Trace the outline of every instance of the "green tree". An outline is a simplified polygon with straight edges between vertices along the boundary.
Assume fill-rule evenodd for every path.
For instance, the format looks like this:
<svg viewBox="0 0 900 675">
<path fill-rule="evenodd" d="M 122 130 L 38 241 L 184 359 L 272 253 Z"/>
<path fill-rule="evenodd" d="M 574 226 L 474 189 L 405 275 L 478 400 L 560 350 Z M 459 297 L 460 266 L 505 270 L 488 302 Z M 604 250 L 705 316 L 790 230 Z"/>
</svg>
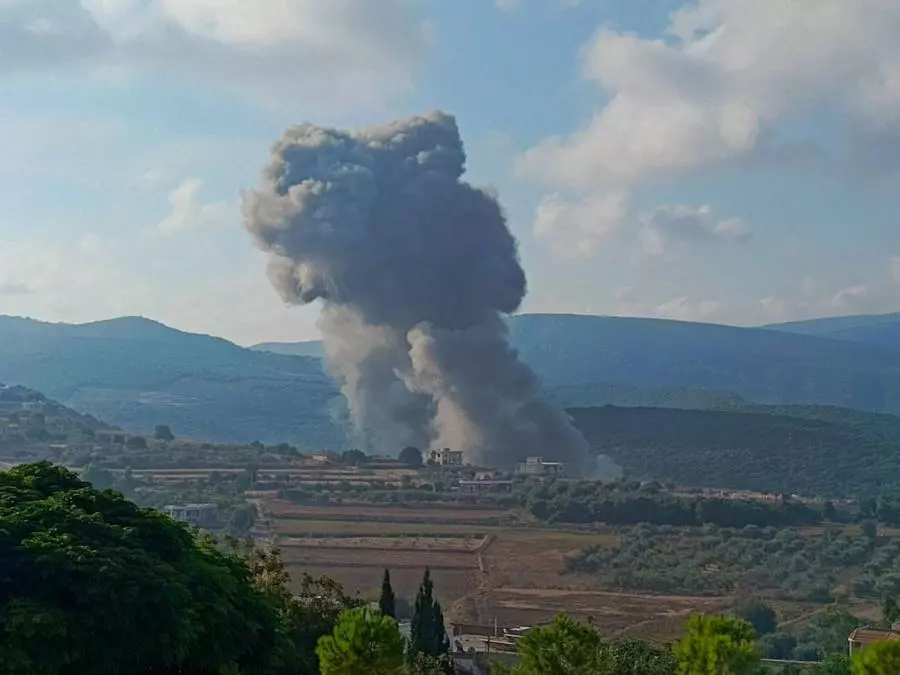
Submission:
<svg viewBox="0 0 900 675">
<path fill-rule="evenodd" d="M 356 608 L 343 611 L 331 635 L 320 637 L 316 650 L 322 675 L 399 675 L 405 671 L 404 641 L 396 622 L 391 618 L 364 608 Z"/>
<path fill-rule="evenodd" d="M 421 452 L 418 448 L 411 446 L 407 446 L 399 453 L 399 461 L 412 468 L 420 468 L 423 464 L 423 457 Z"/>
<path fill-rule="evenodd" d="M 165 442 L 169 442 L 174 441 L 175 437 L 171 429 L 168 425 L 156 425 L 154 432 L 154 439 L 159 440 Z"/>
<path fill-rule="evenodd" d="M 823 505 L 823 518 L 830 522 L 835 522 L 837 519 L 837 514 L 836 509 L 832 501 L 826 501 Z"/>
<path fill-rule="evenodd" d="M 756 599 L 751 599 L 738 604 L 733 611 L 734 615 L 746 621 L 751 624 L 758 635 L 763 636 L 775 632 L 777 625 L 776 613 L 773 608 L 763 601 Z"/>
<path fill-rule="evenodd" d="M 250 504 L 241 504 L 234 509 L 231 515 L 228 528 L 231 533 L 238 536 L 243 536 L 248 534 L 253 527 L 255 522 L 255 508 Z"/>
<path fill-rule="evenodd" d="M 888 626 L 890 626 L 900 618 L 900 609 L 894 597 L 888 593 L 884 593 L 881 598 L 881 609 L 883 622 Z"/>
<path fill-rule="evenodd" d="M 433 596 L 434 589 L 430 574 L 430 569 L 426 569 L 416 598 L 411 625 L 411 654 L 421 653 L 427 656 L 436 657 L 441 657 L 449 652 L 449 639 L 446 633 L 443 614 L 440 604 Z"/>
<path fill-rule="evenodd" d="M 677 664 L 671 649 L 658 649 L 641 640 L 633 639 L 626 639 L 613 644 L 607 650 L 603 665 L 605 669 L 600 671 L 605 675 L 672 675 L 676 673 Z"/>
<path fill-rule="evenodd" d="M 695 615 L 688 621 L 688 633 L 673 647 L 678 664 L 678 675 L 749 675 L 760 664 L 755 642 L 756 635 L 753 627 L 746 621 L 732 617 Z"/>
<path fill-rule="evenodd" d="M 409 664 L 409 671 L 410 675 L 445 675 L 449 672 L 453 672 L 452 667 L 452 661 L 449 655 L 444 655 L 440 657 L 432 657 L 419 653 L 413 655 Z"/>
<path fill-rule="evenodd" d="M 590 627 L 563 614 L 558 614 L 548 626 L 536 626 L 518 641 L 517 648 L 519 662 L 512 671 L 512 675 L 568 675 L 576 673 L 590 675 L 601 673 L 600 666 L 603 656 L 603 643 L 600 635 Z"/>
<path fill-rule="evenodd" d="M 355 466 L 359 466 L 367 463 L 369 458 L 365 453 L 357 449 L 351 449 L 342 453 L 341 458 L 341 463 Z"/>
<path fill-rule="evenodd" d="M 145 438 L 141 436 L 135 436 L 127 438 L 126 445 L 129 449 L 136 450 L 142 450 L 147 448 L 147 443 Z"/>
<path fill-rule="evenodd" d="M 863 535 L 867 538 L 871 540 L 877 538 L 877 524 L 874 520 L 868 519 L 860 522 L 860 530 Z"/>
<path fill-rule="evenodd" d="M 299 588 L 292 592 L 289 578 L 278 549 L 261 550 L 254 547 L 252 542 L 231 541 L 234 550 L 240 553 L 250 568 L 254 585 L 261 591 L 276 608 L 290 645 L 278 675 L 320 675 L 319 664 L 316 648 L 320 638 L 332 633 L 342 611 L 360 606 L 359 602 L 346 595 L 341 585 L 329 577 L 314 577 L 304 573 L 299 580 Z"/>
<path fill-rule="evenodd" d="M 869 644 L 854 655 L 852 659 L 852 675 L 897 675 L 900 671 L 900 643 L 893 641 L 882 641 Z"/>
<path fill-rule="evenodd" d="M 389 617 L 396 619 L 396 598 L 391 583 L 390 573 L 388 569 L 385 569 L 384 573 L 379 602 L 379 607 L 382 614 Z"/>
<path fill-rule="evenodd" d="M 289 646 L 274 606 L 253 581 L 251 571 L 244 558 L 217 550 L 211 540 L 199 538 L 160 512 L 139 508 L 113 491 L 99 491 L 64 468 L 46 462 L 19 466 L 0 474 L 0 662 L 5 675 L 24 675 L 188 673 L 273 673 Z"/>
<path fill-rule="evenodd" d="M 849 657 L 845 654 L 830 654 L 815 670 L 815 675 L 851 675 L 851 666 Z"/>
</svg>

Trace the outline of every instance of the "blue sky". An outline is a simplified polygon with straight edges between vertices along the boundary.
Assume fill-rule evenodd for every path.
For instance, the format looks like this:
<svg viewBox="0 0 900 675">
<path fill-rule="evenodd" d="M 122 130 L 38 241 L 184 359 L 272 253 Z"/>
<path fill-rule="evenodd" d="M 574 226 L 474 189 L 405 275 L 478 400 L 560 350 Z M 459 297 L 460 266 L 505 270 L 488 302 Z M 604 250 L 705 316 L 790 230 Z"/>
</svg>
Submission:
<svg viewBox="0 0 900 675">
<path fill-rule="evenodd" d="M 813 316 L 900 310 L 900 43 L 900 5 L 893 0 L 704 0 L 688 3 L 671 0 L 257 0 L 0 0 L 0 312 L 56 321 L 86 321 L 121 315 L 145 315 L 184 329 L 221 335 L 241 343 L 315 338 L 317 308 L 285 308 L 264 276 L 265 261 L 241 226 L 240 190 L 254 186 L 271 144 L 289 124 L 305 121 L 337 126 L 362 126 L 439 108 L 456 115 L 469 153 L 468 181 L 495 186 L 519 243 L 531 290 L 522 310 L 655 316 L 754 325 Z"/>
</svg>

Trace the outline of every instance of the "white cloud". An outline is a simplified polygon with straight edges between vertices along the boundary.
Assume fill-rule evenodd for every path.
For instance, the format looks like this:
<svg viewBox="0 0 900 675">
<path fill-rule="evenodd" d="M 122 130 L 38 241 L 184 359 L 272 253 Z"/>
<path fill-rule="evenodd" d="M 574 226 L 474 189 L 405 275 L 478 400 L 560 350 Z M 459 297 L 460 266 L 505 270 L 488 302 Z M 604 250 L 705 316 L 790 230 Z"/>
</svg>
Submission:
<svg viewBox="0 0 900 675">
<path fill-rule="evenodd" d="M 179 278 L 192 254 L 179 250 L 180 259 L 168 261 L 166 253 L 170 248 L 166 242 L 148 242 L 145 264 L 136 266 L 133 257 L 126 257 L 121 242 L 107 241 L 93 233 L 79 238 L 61 239 L 34 236 L 16 240 L 6 240 L 0 248 L 0 315 L 30 316 L 41 320 L 79 323 L 121 316 L 146 316 L 186 330 L 219 335 L 247 344 L 270 340 L 289 340 L 312 339 L 319 336 L 315 324 L 318 309 L 314 306 L 305 308 L 287 307 L 272 289 L 265 274 L 262 256 L 255 256 L 250 265 L 235 259 L 225 277 L 194 273 L 189 283 L 182 283 Z"/>
<path fill-rule="evenodd" d="M 749 229 L 742 220 L 735 218 L 719 219 L 710 205 L 693 206 L 681 205 L 661 206 L 640 215 L 641 227 L 639 238 L 644 253 L 653 256 L 663 256 L 677 253 L 687 245 L 705 242 L 718 242 L 729 243 L 745 241 L 750 237 Z"/>
<path fill-rule="evenodd" d="M 702 0 L 685 4 L 671 16 L 666 35 L 653 40 L 602 27 L 583 49 L 583 74 L 610 96 L 582 127 L 569 135 L 548 138 L 523 154 L 516 165 L 520 173 L 563 192 L 584 198 L 596 192 L 630 191 L 650 181 L 675 177 L 697 169 L 723 165 L 808 161 L 819 157 L 819 150 L 789 132 L 825 112 L 832 118 L 840 136 L 832 149 L 851 175 L 868 162 L 868 170 L 887 172 L 900 168 L 900 39 L 900 3 L 895 0 Z"/>
<path fill-rule="evenodd" d="M 896 295 L 892 293 L 888 294 L 886 287 L 874 287 L 864 284 L 856 284 L 839 290 L 832 295 L 825 303 L 826 308 L 834 312 L 850 314 L 857 313 L 880 313 L 892 305 L 892 300 L 896 300 Z"/>
<path fill-rule="evenodd" d="M 565 256 L 582 256 L 591 254 L 602 240 L 618 230 L 627 216 L 629 208 L 627 198 L 621 194 L 598 194 L 581 201 L 569 202 L 556 195 L 546 197 L 539 204 L 536 211 L 535 234 L 539 238 L 548 240 L 557 252 Z"/>
<path fill-rule="evenodd" d="M 721 310 L 721 303 L 708 299 L 695 301 L 685 296 L 679 296 L 668 300 L 654 308 L 653 315 L 665 318 L 687 321 L 698 321 L 711 320 Z"/>
<path fill-rule="evenodd" d="M 520 4 L 520 0 L 494 0 L 494 4 L 499 10 L 503 11 L 507 11 L 512 10 L 518 8 Z"/>
<path fill-rule="evenodd" d="M 701 0 L 672 14 L 668 39 L 645 39 L 602 28 L 584 50 L 584 73 L 613 96 L 582 129 L 567 138 L 548 139 L 523 157 L 524 169 L 557 185 L 590 189 L 600 181 L 630 182 L 745 156 L 769 141 L 773 126 L 794 116 L 819 112 L 824 105 L 836 109 L 851 127 L 872 129 L 896 119 L 900 106 L 900 5 L 893 0 L 867 0 L 862 3 L 832 0 Z"/>
<path fill-rule="evenodd" d="M 58 321 L 85 321 L 132 313 L 151 296 L 149 289 L 135 280 L 133 276 L 120 261 L 116 251 L 95 235 L 89 234 L 74 240 L 64 240 L 32 238 L 20 240 L 6 241 L 0 249 L 0 286 L 27 289 L 27 293 L 0 294 L 0 314 L 35 315 Z"/>
<path fill-rule="evenodd" d="M 896 288 L 900 280 L 900 255 L 889 258 L 884 269 L 864 280 L 858 280 L 845 286 L 830 286 L 809 278 L 803 280 L 797 287 L 782 294 L 765 297 L 759 301 L 759 307 L 768 320 L 794 320 L 829 315 L 875 314 L 899 311 L 900 307 L 900 294 Z"/>
<path fill-rule="evenodd" d="M 217 202 L 203 203 L 200 198 L 201 182 L 198 178 L 185 181 L 171 192 L 168 197 L 171 208 L 169 214 L 156 225 L 155 232 L 162 234 L 171 235 L 186 231 L 227 224 L 228 219 L 238 219 L 239 208 L 237 204 L 229 204 L 225 202 Z"/>
<path fill-rule="evenodd" d="M 253 3 L 240 0 L 8 0 L 0 4 L 0 70 L 12 71 L 80 66 L 92 69 L 159 69 L 168 74 L 213 80 L 269 101 L 326 100 L 334 102 L 378 101 L 385 93 L 406 89 L 431 38 L 415 4 L 409 0 L 329 0 L 259 0 Z"/>
<path fill-rule="evenodd" d="M 785 299 L 774 296 L 768 296 L 761 299 L 759 302 L 760 307 L 765 315 L 774 320 L 783 320 L 788 316 L 789 306 Z"/>
</svg>

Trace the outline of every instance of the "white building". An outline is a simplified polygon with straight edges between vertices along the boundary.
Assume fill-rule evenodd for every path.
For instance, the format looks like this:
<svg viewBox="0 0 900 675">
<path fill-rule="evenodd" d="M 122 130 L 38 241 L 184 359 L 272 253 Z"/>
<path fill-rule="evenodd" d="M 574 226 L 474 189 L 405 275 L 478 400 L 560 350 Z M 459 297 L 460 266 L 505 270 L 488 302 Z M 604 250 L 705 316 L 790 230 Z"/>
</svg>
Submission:
<svg viewBox="0 0 900 675">
<path fill-rule="evenodd" d="M 164 509 L 167 515 L 175 520 L 200 526 L 205 525 L 216 524 L 218 516 L 216 505 L 207 503 L 204 504 L 167 505 Z"/>
<path fill-rule="evenodd" d="M 443 466 L 462 466 L 464 462 L 463 452 L 452 450 L 448 448 L 438 450 L 430 450 L 429 463 L 436 464 Z"/>
<path fill-rule="evenodd" d="M 528 457 L 525 462 L 517 465 L 516 469 L 516 473 L 521 475 L 542 476 L 561 476 L 565 473 L 563 464 L 556 462 L 544 462 L 541 457 Z"/>
</svg>

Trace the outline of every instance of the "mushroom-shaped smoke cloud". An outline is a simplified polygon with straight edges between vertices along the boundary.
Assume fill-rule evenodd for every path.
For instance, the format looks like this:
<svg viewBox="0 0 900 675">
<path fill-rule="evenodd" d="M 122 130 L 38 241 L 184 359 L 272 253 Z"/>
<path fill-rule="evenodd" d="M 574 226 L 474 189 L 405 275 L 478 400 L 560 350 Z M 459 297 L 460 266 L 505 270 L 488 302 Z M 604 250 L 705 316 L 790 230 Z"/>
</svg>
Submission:
<svg viewBox="0 0 900 675">
<path fill-rule="evenodd" d="M 350 133 L 306 124 L 290 128 L 275 145 L 260 188 L 244 196 L 245 224 L 258 246 L 270 254 L 269 277 L 285 301 L 300 304 L 322 300 L 321 323 L 329 366 L 340 381 L 356 426 L 381 450 L 395 450 L 406 445 L 462 449 L 469 461 L 507 468 L 528 455 L 541 455 L 585 469 L 588 445 L 564 413 L 541 400 L 538 380 L 509 345 L 502 316 L 516 311 L 525 293 L 526 279 L 518 260 L 516 244 L 495 197 L 461 180 L 466 156 L 454 117 L 436 112 Z"/>
</svg>

